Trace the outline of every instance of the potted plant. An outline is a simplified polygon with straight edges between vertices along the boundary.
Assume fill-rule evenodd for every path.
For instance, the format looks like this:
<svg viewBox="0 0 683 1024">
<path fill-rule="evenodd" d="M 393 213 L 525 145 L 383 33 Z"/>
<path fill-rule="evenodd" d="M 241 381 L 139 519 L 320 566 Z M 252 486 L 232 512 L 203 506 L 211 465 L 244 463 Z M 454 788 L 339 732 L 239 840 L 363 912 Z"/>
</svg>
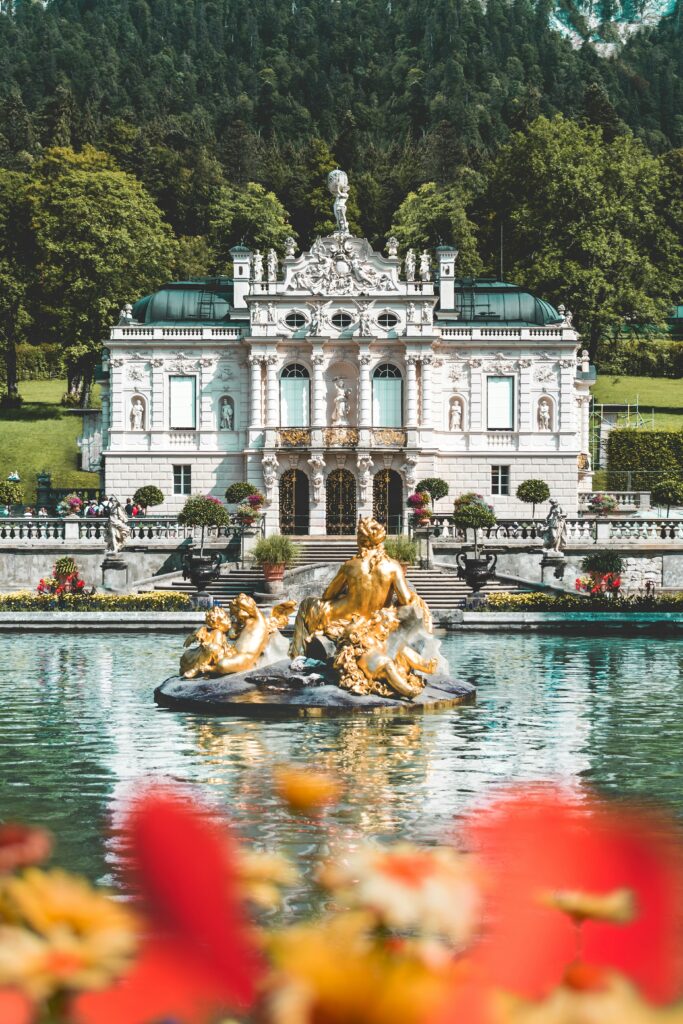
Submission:
<svg viewBox="0 0 683 1024">
<path fill-rule="evenodd" d="M 651 495 L 651 504 L 655 507 L 662 508 L 666 508 L 666 516 L 669 517 L 671 508 L 674 507 L 683 506 L 683 480 L 675 478 L 668 478 L 661 481 L 652 488 Z"/>
<path fill-rule="evenodd" d="M 146 485 L 137 489 L 133 496 L 133 500 L 134 504 L 143 507 L 146 514 L 147 508 L 162 504 L 164 500 L 164 493 L 157 487 L 153 485 Z"/>
<path fill-rule="evenodd" d="M 604 492 L 596 492 L 589 497 L 588 505 L 590 512 L 597 516 L 604 516 L 613 515 L 619 511 L 619 507 L 617 499 L 611 494 Z"/>
<path fill-rule="evenodd" d="M 255 546 L 252 553 L 255 563 L 261 567 L 266 583 L 266 590 L 270 593 L 281 593 L 283 589 L 283 579 L 285 571 L 293 565 L 299 554 L 299 547 L 286 536 L 274 534 L 268 537 L 260 539 Z"/>
<path fill-rule="evenodd" d="M 581 563 L 581 570 L 588 575 L 576 579 L 575 586 L 576 590 L 585 592 L 594 597 L 604 595 L 615 599 L 619 594 L 622 582 L 621 576 L 624 566 L 623 560 L 618 553 L 606 550 L 593 552 L 585 557 Z"/>
<path fill-rule="evenodd" d="M 447 482 L 441 478 L 425 478 L 417 483 L 416 492 L 425 492 L 429 494 L 433 503 L 448 495 L 449 491 L 449 487 Z"/>
<path fill-rule="evenodd" d="M 405 535 L 400 535 L 387 538 L 384 545 L 386 553 L 401 564 L 404 570 L 416 561 L 417 555 L 417 545 L 412 539 Z"/>
<path fill-rule="evenodd" d="M 464 531 L 466 539 L 468 529 L 473 529 L 474 559 L 469 558 L 464 550 L 457 555 L 458 573 L 474 591 L 479 590 L 493 573 L 496 563 L 496 555 L 492 554 L 479 558 L 478 530 L 496 525 L 493 507 L 486 502 L 483 496 L 474 492 L 467 492 L 456 499 L 454 503 L 454 524 Z"/>
<path fill-rule="evenodd" d="M 23 503 L 24 494 L 23 487 L 17 482 L 8 480 L 0 483 L 0 505 L 6 506 L 10 515 L 13 507 L 11 506 Z"/>
<path fill-rule="evenodd" d="M 262 499 L 261 504 L 263 504 L 263 495 L 261 495 L 259 489 L 254 485 L 248 482 L 237 482 L 232 484 L 226 489 L 225 496 L 225 500 L 228 505 L 237 506 L 244 502 L 251 495 L 260 495 Z"/>
<path fill-rule="evenodd" d="M 414 525 L 417 527 L 428 527 L 431 523 L 432 514 L 431 501 L 429 493 L 425 491 L 416 491 L 407 498 L 407 506 L 412 510 L 414 519 Z"/>
<path fill-rule="evenodd" d="M 201 596 L 206 596 L 206 586 L 218 577 L 221 561 L 220 553 L 204 556 L 205 531 L 207 527 L 215 527 L 228 526 L 230 522 L 229 514 L 219 499 L 209 496 L 196 495 L 189 498 L 178 516 L 178 522 L 182 525 L 201 528 L 200 552 L 198 556 L 191 547 L 183 558 L 183 578 L 189 578 Z"/>
<path fill-rule="evenodd" d="M 58 515 L 63 517 L 80 515 L 84 504 L 81 496 L 75 493 L 70 493 L 61 500 L 57 508 Z"/>
</svg>

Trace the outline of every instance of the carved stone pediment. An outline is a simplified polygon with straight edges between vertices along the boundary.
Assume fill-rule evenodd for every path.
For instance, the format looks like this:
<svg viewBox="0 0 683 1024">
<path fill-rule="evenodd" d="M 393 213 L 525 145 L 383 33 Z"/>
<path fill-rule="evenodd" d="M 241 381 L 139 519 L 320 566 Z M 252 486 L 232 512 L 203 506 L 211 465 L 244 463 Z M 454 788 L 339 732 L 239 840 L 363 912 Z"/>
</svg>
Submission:
<svg viewBox="0 0 683 1024">
<path fill-rule="evenodd" d="M 317 295 L 362 295 L 397 292 L 399 288 L 397 263 L 387 259 L 373 250 L 367 240 L 335 234 L 315 241 L 310 250 L 285 267 L 284 289 L 307 292 Z"/>
</svg>

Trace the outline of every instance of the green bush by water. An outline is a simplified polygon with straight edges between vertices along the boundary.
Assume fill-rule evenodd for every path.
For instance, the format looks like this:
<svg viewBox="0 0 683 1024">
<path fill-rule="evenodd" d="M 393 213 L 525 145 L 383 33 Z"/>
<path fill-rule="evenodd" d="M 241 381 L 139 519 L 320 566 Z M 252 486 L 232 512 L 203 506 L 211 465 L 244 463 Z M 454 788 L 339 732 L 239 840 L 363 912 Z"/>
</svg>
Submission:
<svg viewBox="0 0 683 1024">
<path fill-rule="evenodd" d="M 39 594 L 32 591 L 18 591 L 13 593 L 0 594 L 0 612 L 47 611 L 75 611 L 79 612 L 118 611 L 183 611 L 191 607 L 190 599 L 187 594 L 168 591 L 158 591 L 124 595 L 98 593 L 92 594 L 64 594 L 59 596 L 46 594 Z"/>
<path fill-rule="evenodd" d="M 503 592 L 488 595 L 486 602 L 480 610 L 488 612 L 558 611 L 577 612 L 607 611 L 614 612 L 678 611 L 683 613 L 683 593 L 646 596 L 641 594 L 610 596 L 603 594 L 586 597 L 570 594 L 551 594 L 539 592 L 525 593 L 509 593 Z"/>
</svg>

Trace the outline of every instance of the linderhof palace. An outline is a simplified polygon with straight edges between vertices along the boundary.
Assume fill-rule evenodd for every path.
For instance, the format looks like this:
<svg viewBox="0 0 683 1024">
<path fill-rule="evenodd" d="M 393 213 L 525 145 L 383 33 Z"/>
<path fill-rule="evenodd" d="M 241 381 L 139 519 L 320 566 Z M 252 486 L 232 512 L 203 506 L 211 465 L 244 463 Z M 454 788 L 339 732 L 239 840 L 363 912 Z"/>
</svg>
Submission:
<svg viewBox="0 0 683 1024">
<path fill-rule="evenodd" d="M 101 444 L 105 492 L 124 499 L 142 484 L 157 484 L 167 497 L 159 512 L 177 512 L 192 492 L 223 497 L 228 484 L 246 480 L 260 487 L 267 497 L 266 532 L 337 535 L 354 533 L 358 516 L 372 513 L 396 532 L 406 519 L 406 498 L 423 477 L 443 477 L 449 484 L 451 498 L 470 489 L 485 495 L 500 516 L 522 518 L 529 512 L 514 496 L 520 481 L 542 477 L 568 513 L 576 513 L 579 490 L 591 489 L 589 446 L 589 388 L 594 376 L 569 315 L 517 286 L 497 280 L 457 278 L 457 248 L 438 246 L 435 267 L 429 253 L 408 252 L 402 266 L 395 239 L 388 239 L 385 257 L 349 232 L 345 209 L 349 183 L 339 170 L 329 178 L 338 230 L 297 256 L 293 239 L 286 240 L 284 256 L 232 247 L 233 276 L 173 283 L 125 308 L 103 354 L 101 422 L 83 442 L 86 456 L 98 461 Z"/>
</svg>

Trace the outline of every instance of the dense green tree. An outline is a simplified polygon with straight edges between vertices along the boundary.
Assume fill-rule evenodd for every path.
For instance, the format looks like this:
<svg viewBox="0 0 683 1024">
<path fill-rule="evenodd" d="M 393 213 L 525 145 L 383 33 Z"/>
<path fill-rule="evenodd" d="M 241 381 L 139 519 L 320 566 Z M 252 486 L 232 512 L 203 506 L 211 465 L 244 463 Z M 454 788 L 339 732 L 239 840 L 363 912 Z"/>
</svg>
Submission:
<svg viewBox="0 0 683 1024">
<path fill-rule="evenodd" d="M 244 187 L 222 186 L 210 211 L 210 239 L 213 249 L 214 269 L 224 273 L 230 261 L 229 249 L 238 242 L 262 250 L 272 247 L 281 248 L 286 237 L 293 234 L 293 229 L 289 221 L 287 211 L 277 197 L 258 184 L 251 182 Z"/>
<path fill-rule="evenodd" d="M 494 166 L 483 206 L 489 223 L 502 219 L 505 227 L 505 259 L 509 274 L 558 304 L 561 300 L 574 312 L 576 325 L 593 351 L 600 336 L 622 322 L 645 323 L 662 321 L 681 286 L 681 247 L 661 207 L 666 178 L 661 162 L 628 133 L 606 144 L 598 127 L 582 126 L 558 116 L 551 120 L 541 117 L 502 148 Z M 488 256 L 493 261 L 496 238 L 488 236 Z"/>
<path fill-rule="evenodd" d="M 29 225 L 29 210 L 27 198 L 27 179 L 25 175 L 0 168 L 0 343 L 5 366 L 5 393 L 2 397 L 2 404 L 12 406 L 20 402 L 18 388 L 16 343 L 25 338 L 30 319 L 27 299 L 31 268 L 31 261 Z"/>
<path fill-rule="evenodd" d="M 467 215 L 467 194 L 472 190 L 462 185 L 440 188 L 434 183 L 427 183 L 414 192 L 409 193 L 394 215 L 390 231 L 399 239 L 402 249 L 431 247 L 444 243 L 454 243 L 458 248 L 458 273 L 462 275 L 476 275 L 481 273 L 483 265 L 477 249 L 477 228 Z"/>
<path fill-rule="evenodd" d="M 171 273 L 176 247 L 173 235 L 150 196 L 132 176 L 118 170 L 109 156 L 86 146 L 80 155 L 67 148 L 48 149 L 30 183 L 28 191 L 35 248 L 34 330 L 40 340 L 60 342 L 64 347 L 70 395 L 86 398 L 96 355 L 122 303 L 159 285 Z"/>
</svg>

